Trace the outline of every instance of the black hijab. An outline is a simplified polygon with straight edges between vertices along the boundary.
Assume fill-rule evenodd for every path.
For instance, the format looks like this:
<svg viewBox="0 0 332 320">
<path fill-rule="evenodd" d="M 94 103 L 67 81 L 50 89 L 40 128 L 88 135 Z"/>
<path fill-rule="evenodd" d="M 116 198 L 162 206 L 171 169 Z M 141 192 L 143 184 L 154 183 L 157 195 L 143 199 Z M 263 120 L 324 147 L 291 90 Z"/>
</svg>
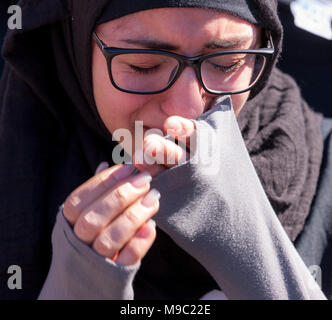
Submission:
<svg viewBox="0 0 332 320">
<path fill-rule="evenodd" d="M 109 0 L 30 0 L 18 2 L 22 8 L 23 30 L 8 31 L 3 50 L 6 63 L 0 86 L 0 149 L 0 184 L 1 188 L 0 207 L 0 298 L 36 298 L 47 274 L 51 255 L 51 233 L 58 209 L 70 192 L 91 177 L 100 161 L 112 161 L 111 155 L 114 143 L 99 116 L 93 98 L 91 79 L 91 34 L 97 22 L 109 8 Z M 253 161 L 265 189 L 290 238 L 294 240 L 300 232 L 310 208 L 318 177 L 322 151 L 320 132 L 320 118 L 311 112 L 301 99 L 297 86 L 288 78 L 274 70 L 266 75 L 239 117 L 239 123 Z M 213 279 L 196 261 L 176 246 L 166 234 L 159 230 L 157 240 L 144 260 L 134 283 L 136 298 L 197 298 L 215 286 Z M 282 29 L 277 16 L 276 1 L 267 0 L 247 1 L 250 14 L 263 26 L 271 30 L 277 53 L 275 61 L 281 49 Z M 20 265 L 23 271 L 23 290 L 7 290 L 7 268 L 14 264 Z M 161 7 L 171 3 L 175 6 L 203 7 L 237 3 L 237 2 L 203 1 L 157 1 Z M 155 1 L 142 1 L 142 3 L 155 3 Z"/>
</svg>

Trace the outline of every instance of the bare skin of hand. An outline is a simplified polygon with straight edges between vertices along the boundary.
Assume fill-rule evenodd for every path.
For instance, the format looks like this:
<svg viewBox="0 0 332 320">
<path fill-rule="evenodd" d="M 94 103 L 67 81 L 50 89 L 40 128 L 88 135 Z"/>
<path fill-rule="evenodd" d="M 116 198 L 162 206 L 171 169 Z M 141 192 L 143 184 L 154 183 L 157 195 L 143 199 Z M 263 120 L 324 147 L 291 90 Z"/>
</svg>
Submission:
<svg viewBox="0 0 332 320">
<path fill-rule="evenodd" d="M 153 164 L 141 164 L 129 165 L 116 165 L 110 168 L 106 163 L 100 164 L 95 175 L 72 192 L 67 198 L 64 204 L 64 215 L 73 228 L 74 232 L 80 240 L 91 246 L 99 254 L 112 260 L 121 265 L 132 265 L 138 263 L 146 254 L 151 247 L 156 237 L 156 231 L 155 226 L 151 219 L 159 209 L 159 201 L 160 195 L 158 191 L 154 189 L 150 190 L 150 182 L 152 177 L 188 158 L 188 154 L 180 147 L 174 143 L 158 135 L 153 134 L 146 137 L 143 144 L 143 152 L 154 153 L 157 163 Z M 188 119 L 172 116 L 165 121 L 164 128 L 169 135 L 188 145 L 190 137 L 195 131 L 194 123 Z M 166 154 L 171 155 L 175 162 L 171 164 L 167 163 Z M 140 170 L 140 174 L 134 175 L 135 167 Z"/>
<path fill-rule="evenodd" d="M 136 162 L 136 153 L 134 156 L 133 162 L 140 171 L 147 171 L 154 177 L 166 169 L 185 162 L 190 156 L 184 149 L 173 142 L 157 134 L 148 134 L 143 141 L 143 149 L 144 155 L 148 155 L 148 159 L 152 159 L 155 163 L 151 165 L 151 162 L 147 161 L 145 156 L 140 158 Z M 190 148 L 190 140 L 193 136 L 196 130 L 194 122 L 189 119 L 177 116 L 171 116 L 164 121 L 164 132 L 180 142 L 184 145 Z"/>
</svg>

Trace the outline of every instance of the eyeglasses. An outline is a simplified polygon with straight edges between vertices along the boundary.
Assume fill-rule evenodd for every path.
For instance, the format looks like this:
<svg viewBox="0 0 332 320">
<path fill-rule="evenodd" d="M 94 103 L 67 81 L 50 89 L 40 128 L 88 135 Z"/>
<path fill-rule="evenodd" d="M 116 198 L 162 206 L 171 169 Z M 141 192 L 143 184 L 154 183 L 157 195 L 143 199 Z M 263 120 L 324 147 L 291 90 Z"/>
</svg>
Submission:
<svg viewBox="0 0 332 320">
<path fill-rule="evenodd" d="M 193 67 L 196 73 L 198 79 L 202 86 L 208 93 L 217 95 L 232 94 L 238 94 L 251 90 L 261 77 L 269 64 L 271 64 L 274 53 L 273 41 L 270 34 L 269 36 L 267 48 L 239 50 L 225 51 L 220 51 L 193 57 L 189 57 L 162 50 L 132 49 L 128 49 L 109 47 L 93 32 L 93 38 L 107 60 L 108 71 L 110 80 L 114 87 L 123 92 L 135 94 L 157 94 L 165 91 L 171 87 L 180 76 L 184 69 L 188 66 Z"/>
</svg>

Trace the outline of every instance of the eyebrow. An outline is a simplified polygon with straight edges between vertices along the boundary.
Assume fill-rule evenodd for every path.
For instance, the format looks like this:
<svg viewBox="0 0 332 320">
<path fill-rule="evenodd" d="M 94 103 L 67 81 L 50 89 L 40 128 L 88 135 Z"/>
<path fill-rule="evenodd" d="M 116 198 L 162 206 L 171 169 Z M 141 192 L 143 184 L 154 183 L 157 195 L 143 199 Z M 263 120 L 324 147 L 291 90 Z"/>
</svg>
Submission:
<svg viewBox="0 0 332 320">
<path fill-rule="evenodd" d="M 157 40 L 151 39 L 123 39 L 119 41 L 129 44 L 133 45 L 137 45 L 148 49 L 157 50 L 161 50 L 176 51 L 180 50 L 180 47 L 169 43 Z M 223 40 L 219 39 L 215 39 L 212 41 L 207 43 L 202 47 L 205 49 L 233 49 L 239 47 L 252 39 L 252 37 L 248 35 L 248 36 L 237 37 Z"/>
</svg>

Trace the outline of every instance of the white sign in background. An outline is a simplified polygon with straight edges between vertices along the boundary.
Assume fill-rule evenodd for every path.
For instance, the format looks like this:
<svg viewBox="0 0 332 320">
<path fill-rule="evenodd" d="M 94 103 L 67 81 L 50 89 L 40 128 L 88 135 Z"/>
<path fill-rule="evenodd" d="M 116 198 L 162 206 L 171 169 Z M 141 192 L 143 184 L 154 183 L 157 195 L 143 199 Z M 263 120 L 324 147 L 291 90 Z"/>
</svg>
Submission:
<svg viewBox="0 0 332 320">
<path fill-rule="evenodd" d="M 296 0 L 291 3 L 290 7 L 292 12 L 294 16 L 294 22 L 296 26 L 307 31 L 329 40 L 332 40 L 332 0 Z"/>
</svg>

